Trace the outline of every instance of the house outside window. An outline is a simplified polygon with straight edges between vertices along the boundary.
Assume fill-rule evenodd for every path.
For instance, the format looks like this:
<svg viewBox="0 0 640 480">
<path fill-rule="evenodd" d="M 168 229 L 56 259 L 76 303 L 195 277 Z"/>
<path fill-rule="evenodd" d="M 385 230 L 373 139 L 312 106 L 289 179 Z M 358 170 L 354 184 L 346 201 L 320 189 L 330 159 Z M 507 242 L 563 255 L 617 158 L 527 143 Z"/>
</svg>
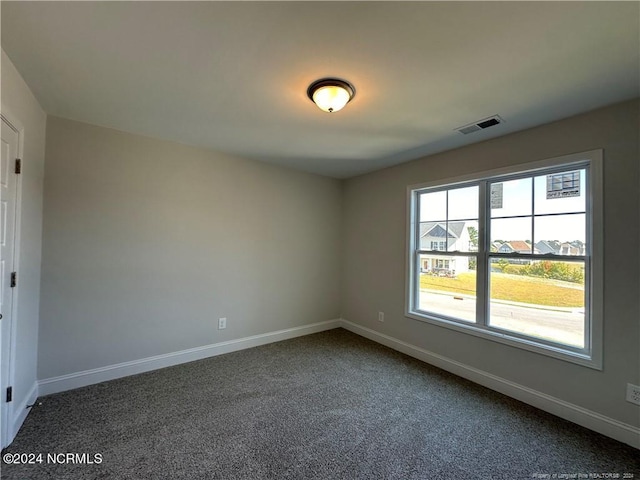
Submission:
<svg viewBox="0 0 640 480">
<path fill-rule="evenodd" d="M 408 187 L 409 226 L 408 271 L 406 316 L 595 368 L 602 366 L 602 151 L 596 150 L 477 175 Z"/>
<path fill-rule="evenodd" d="M 465 221 L 459 222 L 423 222 L 420 226 L 420 242 L 421 248 L 435 252 L 443 252 L 456 250 L 464 246 L 469 244 L 469 235 L 465 227 Z M 427 274 L 439 276 L 454 276 L 456 271 L 468 271 L 468 262 L 463 259 L 456 259 L 455 257 L 438 254 L 431 255 L 427 254 L 422 257 L 421 263 L 423 272 Z M 443 237 L 447 240 L 438 240 Z"/>
</svg>

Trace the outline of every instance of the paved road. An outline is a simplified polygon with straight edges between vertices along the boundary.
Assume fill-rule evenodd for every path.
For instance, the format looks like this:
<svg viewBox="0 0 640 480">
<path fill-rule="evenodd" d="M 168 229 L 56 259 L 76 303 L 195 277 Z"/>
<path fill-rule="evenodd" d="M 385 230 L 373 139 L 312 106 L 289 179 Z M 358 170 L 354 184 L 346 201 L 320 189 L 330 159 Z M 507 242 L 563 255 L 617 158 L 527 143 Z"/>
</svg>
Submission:
<svg viewBox="0 0 640 480">
<path fill-rule="evenodd" d="M 584 327 L 584 313 L 577 309 L 573 311 L 559 311 L 523 305 L 492 302 L 490 309 L 491 316 L 490 324 L 495 327 L 560 342 L 579 347 L 583 347 Z M 462 299 L 455 299 L 453 293 L 437 293 L 420 291 L 420 309 L 470 321 L 475 321 L 475 298 L 463 296 Z"/>
</svg>

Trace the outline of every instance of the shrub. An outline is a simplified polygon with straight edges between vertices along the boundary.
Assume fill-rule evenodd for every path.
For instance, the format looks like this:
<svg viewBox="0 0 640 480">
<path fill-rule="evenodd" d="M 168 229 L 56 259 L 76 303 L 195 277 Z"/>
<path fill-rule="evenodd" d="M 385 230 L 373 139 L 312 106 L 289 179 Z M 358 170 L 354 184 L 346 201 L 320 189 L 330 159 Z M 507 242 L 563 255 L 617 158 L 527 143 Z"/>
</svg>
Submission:
<svg viewBox="0 0 640 480">
<path fill-rule="evenodd" d="M 517 267 L 514 265 L 506 265 L 502 270 L 503 273 L 511 274 L 515 274 L 522 275 L 522 272 L 523 268 L 521 267 Z"/>
<path fill-rule="evenodd" d="M 508 273 L 546 278 L 578 283 L 584 283 L 584 273 L 582 267 L 564 262 L 556 262 L 546 260 L 537 262 L 518 268 L 507 267 L 502 269 L 503 273 Z"/>
<path fill-rule="evenodd" d="M 508 266 L 509 268 L 509 262 L 505 259 L 500 259 L 493 267 L 496 269 L 500 270 L 501 272 L 505 272 L 505 270 Z"/>
</svg>

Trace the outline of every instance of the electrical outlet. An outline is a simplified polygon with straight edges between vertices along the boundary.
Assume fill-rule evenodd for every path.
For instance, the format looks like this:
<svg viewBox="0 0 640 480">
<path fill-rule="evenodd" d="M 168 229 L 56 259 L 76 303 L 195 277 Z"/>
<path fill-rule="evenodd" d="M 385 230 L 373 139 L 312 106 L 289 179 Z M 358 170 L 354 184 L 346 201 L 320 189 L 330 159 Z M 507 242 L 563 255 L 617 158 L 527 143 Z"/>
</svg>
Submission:
<svg viewBox="0 0 640 480">
<path fill-rule="evenodd" d="M 218 323 L 218 328 L 219 330 L 226 329 L 227 323 L 227 318 L 219 318 Z"/>
<path fill-rule="evenodd" d="M 380 322 L 384 322 L 384 312 L 379 311 L 378 314 L 378 321 Z"/>
<path fill-rule="evenodd" d="M 628 383 L 627 386 L 626 400 L 637 405 L 640 405 L 640 386 L 638 386 Z"/>
</svg>

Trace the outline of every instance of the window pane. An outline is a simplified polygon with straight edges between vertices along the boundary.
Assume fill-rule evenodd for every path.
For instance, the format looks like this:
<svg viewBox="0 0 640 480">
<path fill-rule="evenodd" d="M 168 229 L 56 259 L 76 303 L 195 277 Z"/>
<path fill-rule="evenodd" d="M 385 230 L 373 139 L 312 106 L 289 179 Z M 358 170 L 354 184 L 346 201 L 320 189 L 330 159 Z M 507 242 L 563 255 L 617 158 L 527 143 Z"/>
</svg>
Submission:
<svg viewBox="0 0 640 480">
<path fill-rule="evenodd" d="M 491 218 L 501 217 L 524 215 L 531 215 L 532 211 L 532 178 L 524 178 L 526 179 L 513 180 L 489 184 L 489 189 L 491 197 Z"/>
<path fill-rule="evenodd" d="M 478 186 L 469 187 L 449 190 L 448 195 L 448 220 L 477 219 L 479 215 L 478 212 L 479 190 Z"/>
<path fill-rule="evenodd" d="M 508 254 L 514 253 L 531 254 L 531 240 L 532 236 L 531 227 L 531 218 L 517 218 L 491 219 L 491 251 Z"/>
<path fill-rule="evenodd" d="M 506 258 L 492 264 L 490 276 L 490 326 L 558 343 L 584 348 L 585 316 L 584 262 L 535 261 L 524 264 L 509 263 L 514 260 Z"/>
<path fill-rule="evenodd" d="M 420 222 L 431 221 L 446 221 L 446 191 L 439 191 L 441 192 L 426 193 L 420 194 Z"/>
<path fill-rule="evenodd" d="M 420 310 L 475 323 L 476 315 L 476 267 L 477 261 L 475 257 L 456 256 L 433 254 L 422 254 L 420 258 L 420 273 L 418 303 L 417 307 Z"/>
<path fill-rule="evenodd" d="M 535 217 L 534 221 L 535 229 L 535 243 L 536 253 L 547 254 L 570 255 L 585 255 L 586 223 L 585 214 L 576 214 L 574 215 L 558 215 Z"/>
<path fill-rule="evenodd" d="M 586 182 L 586 170 L 582 169 L 554 174 L 535 177 L 535 214 L 584 212 L 586 208 L 585 198 Z"/>
</svg>

